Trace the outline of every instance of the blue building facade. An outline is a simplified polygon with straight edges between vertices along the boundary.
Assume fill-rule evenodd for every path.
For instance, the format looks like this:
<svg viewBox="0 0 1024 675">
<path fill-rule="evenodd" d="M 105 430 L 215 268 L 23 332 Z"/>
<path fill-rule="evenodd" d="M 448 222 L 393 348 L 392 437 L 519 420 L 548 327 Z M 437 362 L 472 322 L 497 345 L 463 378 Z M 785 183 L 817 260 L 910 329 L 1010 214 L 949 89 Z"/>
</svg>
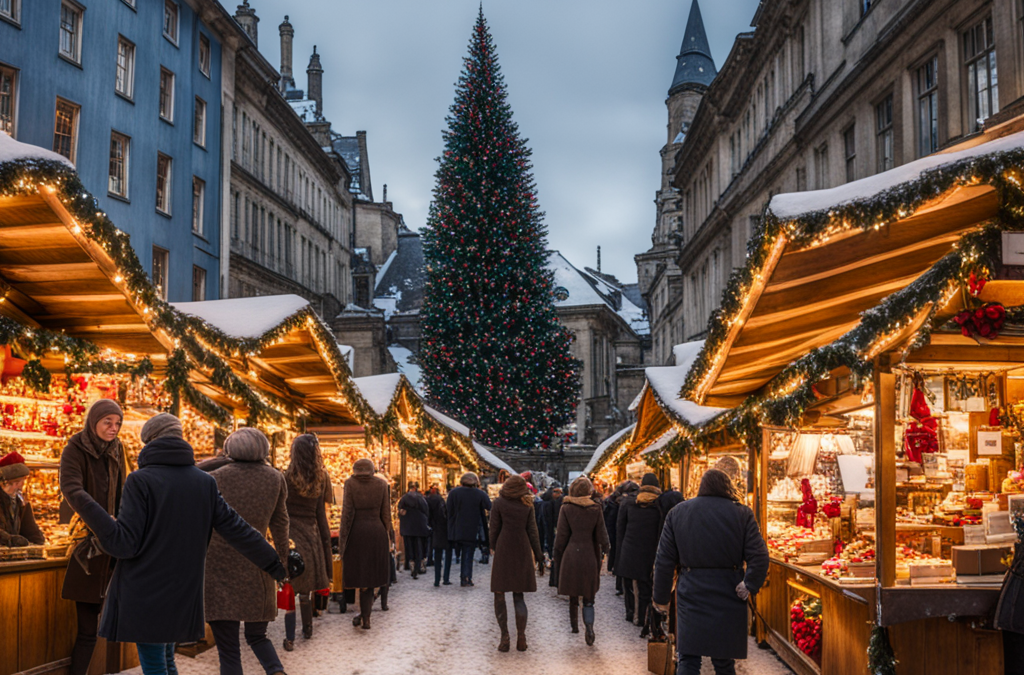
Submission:
<svg viewBox="0 0 1024 675">
<path fill-rule="evenodd" d="M 0 0 L 0 128 L 20 141 L 59 151 L 73 160 L 84 183 L 116 225 L 129 234 L 138 257 L 170 301 L 213 299 L 219 296 L 221 185 L 221 77 L 222 39 L 195 11 L 216 1 L 147 0 Z"/>
</svg>

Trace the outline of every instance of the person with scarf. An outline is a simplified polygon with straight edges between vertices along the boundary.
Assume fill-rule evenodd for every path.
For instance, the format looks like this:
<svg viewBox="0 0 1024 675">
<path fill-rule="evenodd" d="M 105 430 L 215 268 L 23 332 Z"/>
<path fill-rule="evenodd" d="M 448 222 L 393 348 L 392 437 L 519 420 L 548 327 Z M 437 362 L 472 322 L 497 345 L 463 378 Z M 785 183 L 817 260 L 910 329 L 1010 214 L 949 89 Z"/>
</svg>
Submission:
<svg viewBox="0 0 1024 675">
<path fill-rule="evenodd" d="M 80 516 L 84 508 L 93 503 L 111 516 L 118 512 L 128 469 L 126 457 L 118 437 L 124 414 L 117 402 L 109 399 L 101 399 L 90 405 L 82 430 L 70 438 L 60 457 L 59 482 L 64 501 Z M 61 598 L 75 602 L 77 619 L 77 633 L 71 655 L 70 675 L 86 675 L 96 645 L 100 613 L 114 566 L 114 560 L 99 548 L 93 535 L 76 523 L 71 529 L 76 542 L 70 557 L 62 588 Z"/>
<path fill-rule="evenodd" d="M 640 636 L 645 638 L 650 628 L 648 617 L 651 599 L 654 566 L 663 519 L 658 501 L 661 491 L 657 475 L 648 472 L 643 477 L 638 491 L 625 497 L 622 501 L 617 519 L 617 539 L 619 550 L 616 555 L 615 572 L 624 579 L 625 594 L 628 620 L 634 617 L 638 625 L 644 626 Z"/>
<path fill-rule="evenodd" d="M 533 505 L 533 494 L 525 480 L 520 475 L 513 475 L 506 480 L 491 508 L 489 526 L 489 544 L 494 558 L 491 579 L 491 590 L 494 595 L 495 614 L 501 634 L 498 651 L 507 652 L 510 648 L 506 594 L 512 592 L 517 633 L 517 651 L 525 651 L 527 647 L 525 631 L 528 617 L 524 596 L 525 592 L 536 592 L 537 584 L 534 569 L 543 576 L 544 560 Z"/>
<path fill-rule="evenodd" d="M 175 675 L 174 644 L 199 641 L 204 635 L 204 579 L 209 542 L 214 531 L 253 565 L 280 582 L 287 576 L 278 553 L 261 534 L 243 520 L 221 497 L 215 478 L 196 467 L 193 449 L 183 438 L 181 422 L 170 414 L 159 414 L 146 423 L 140 433 L 145 446 L 139 454 L 138 469 L 127 477 L 116 522 L 95 500 L 84 504 L 79 514 L 106 552 L 118 559 L 106 597 L 99 635 L 112 642 L 135 642 L 143 675 Z"/>
<path fill-rule="evenodd" d="M 343 562 L 343 587 L 359 589 L 360 612 L 354 617 L 353 625 L 368 631 L 371 627 L 370 621 L 375 589 L 387 587 L 392 581 L 391 551 L 395 538 L 391 515 L 390 484 L 383 478 L 375 475 L 375 468 L 371 459 L 363 458 L 354 463 L 352 476 L 345 481 L 339 531 L 339 553 Z"/>
<path fill-rule="evenodd" d="M 657 551 L 653 600 L 658 611 L 668 613 L 674 579 L 676 583 L 676 628 L 680 675 L 699 675 L 703 656 L 710 656 L 717 675 L 735 675 L 735 659 L 746 659 L 748 619 L 747 599 L 758 592 L 766 580 L 769 564 L 769 555 L 752 510 L 738 501 L 730 477 L 723 471 L 711 468 L 703 476 L 697 496 L 674 507 L 667 516 Z"/>
<path fill-rule="evenodd" d="M 582 597 L 586 645 L 593 645 L 595 640 L 594 627 L 595 614 L 594 599 L 599 588 L 602 556 L 610 551 L 609 538 L 604 524 L 602 510 L 599 503 L 593 499 L 593 486 L 588 478 L 581 476 L 570 485 L 568 497 L 563 498 L 554 545 L 554 569 L 558 570 L 558 595 L 569 595 L 570 626 L 573 633 L 579 633 L 578 620 L 579 601 Z"/>
<path fill-rule="evenodd" d="M 22 494 L 22 489 L 30 473 L 22 456 L 16 452 L 11 452 L 0 459 L 0 546 L 17 547 L 45 544 L 45 538 L 35 520 L 31 505 Z"/>
</svg>

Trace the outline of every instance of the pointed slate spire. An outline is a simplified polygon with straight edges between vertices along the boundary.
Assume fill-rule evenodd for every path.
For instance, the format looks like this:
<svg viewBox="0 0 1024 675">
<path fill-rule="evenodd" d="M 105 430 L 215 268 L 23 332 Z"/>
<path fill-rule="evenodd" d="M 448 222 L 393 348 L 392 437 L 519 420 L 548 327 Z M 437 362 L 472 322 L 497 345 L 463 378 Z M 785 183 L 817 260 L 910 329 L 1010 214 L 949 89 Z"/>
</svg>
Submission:
<svg viewBox="0 0 1024 675">
<path fill-rule="evenodd" d="M 711 55 L 698 0 L 692 0 L 690 12 L 680 53 L 677 59 L 677 66 L 669 92 L 670 96 L 688 85 L 704 87 L 709 86 L 717 74 L 717 70 Z"/>
</svg>

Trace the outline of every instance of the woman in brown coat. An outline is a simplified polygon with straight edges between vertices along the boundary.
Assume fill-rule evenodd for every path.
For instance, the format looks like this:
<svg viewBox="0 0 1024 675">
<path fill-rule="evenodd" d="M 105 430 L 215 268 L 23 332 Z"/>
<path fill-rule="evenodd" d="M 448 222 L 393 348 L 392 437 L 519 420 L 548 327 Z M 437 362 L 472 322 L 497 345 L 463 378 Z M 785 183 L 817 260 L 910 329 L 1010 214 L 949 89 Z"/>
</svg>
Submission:
<svg viewBox="0 0 1024 675">
<path fill-rule="evenodd" d="M 390 509 L 390 486 L 384 479 L 376 476 L 372 460 L 363 458 L 353 464 L 353 475 L 345 482 L 339 532 L 339 551 L 343 561 L 343 579 L 345 588 L 359 588 L 360 614 L 354 618 L 353 625 L 370 630 L 370 617 L 374 596 L 374 589 L 387 586 L 391 582 L 390 565 L 390 548 L 394 541 L 394 532 Z"/>
<path fill-rule="evenodd" d="M 287 509 L 289 520 L 289 535 L 304 563 L 304 571 L 289 582 L 299 598 L 303 637 L 309 640 L 313 635 L 312 593 L 330 587 L 333 571 L 333 557 L 330 542 L 330 532 L 326 512 L 326 494 L 330 484 L 324 466 L 317 438 L 311 434 L 304 434 L 296 437 L 291 446 L 291 459 L 285 474 L 287 485 Z M 295 635 L 295 612 L 291 609 L 285 616 L 286 637 L 284 644 L 285 651 L 293 651 Z"/>
<path fill-rule="evenodd" d="M 267 638 L 267 623 L 277 618 L 276 584 L 269 574 L 250 563 L 214 531 L 207 554 L 205 573 L 205 617 L 213 632 L 220 659 L 221 675 L 242 675 L 238 623 L 244 622 L 245 640 L 268 674 L 284 672 L 272 642 Z M 223 498 L 248 524 L 264 535 L 269 530 L 282 565 L 287 566 L 289 531 L 286 482 L 283 473 L 266 463 L 269 453 L 269 443 L 265 435 L 255 428 L 244 427 L 228 436 L 224 443 L 224 454 L 231 461 L 211 473 Z"/>
<path fill-rule="evenodd" d="M 525 651 L 527 647 L 525 632 L 527 621 L 527 609 L 524 597 L 524 592 L 535 592 L 537 588 L 535 569 L 542 575 L 544 562 L 533 504 L 533 495 L 524 479 L 518 475 L 513 475 L 503 485 L 500 492 L 491 509 L 489 525 L 490 545 L 493 555 L 491 590 L 494 594 L 495 613 L 501 633 L 498 651 L 509 652 L 510 641 L 505 593 L 512 592 L 517 634 L 517 651 Z"/>
<path fill-rule="evenodd" d="M 91 406 L 87 414 L 83 430 L 71 437 L 61 455 L 59 475 L 60 488 L 64 499 L 76 513 L 80 513 L 87 504 L 95 502 L 112 516 L 117 513 L 128 468 L 124 452 L 118 437 L 124 414 L 116 401 L 101 398 Z M 62 598 L 76 602 L 77 634 L 71 656 L 70 675 L 86 675 L 96 645 L 100 611 L 113 570 L 113 559 L 101 550 L 93 535 L 86 531 L 86 536 L 77 543 L 70 557 L 62 589 Z"/>
<path fill-rule="evenodd" d="M 569 490 L 569 496 L 564 498 L 557 526 L 557 534 L 554 545 L 555 568 L 559 570 L 558 594 L 570 596 L 570 624 L 573 633 L 578 633 L 578 619 L 579 597 L 583 598 L 583 615 L 586 632 L 585 638 L 588 645 L 594 645 L 594 599 L 599 588 L 602 555 L 610 551 L 609 539 L 600 505 L 593 498 L 593 486 L 588 478 L 581 476 L 572 483 Z"/>
</svg>

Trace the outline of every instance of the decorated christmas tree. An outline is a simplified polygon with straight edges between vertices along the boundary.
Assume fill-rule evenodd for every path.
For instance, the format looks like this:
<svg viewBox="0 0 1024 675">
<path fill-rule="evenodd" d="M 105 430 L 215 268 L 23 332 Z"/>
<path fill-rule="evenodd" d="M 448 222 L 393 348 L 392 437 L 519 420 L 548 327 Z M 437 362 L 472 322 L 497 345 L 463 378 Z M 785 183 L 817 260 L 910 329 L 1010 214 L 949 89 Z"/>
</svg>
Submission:
<svg viewBox="0 0 1024 675">
<path fill-rule="evenodd" d="M 490 33 L 481 9 L 444 133 L 444 147 L 424 238 L 427 279 L 421 318 L 422 333 L 420 361 L 429 398 L 439 407 L 471 426 L 481 442 L 506 448 L 530 448 L 549 444 L 557 430 L 572 420 L 579 391 L 579 365 L 570 353 L 571 334 L 557 322 L 553 302 L 551 273 L 546 270 L 546 229 L 537 203 L 528 147 L 517 131 Z"/>
</svg>

